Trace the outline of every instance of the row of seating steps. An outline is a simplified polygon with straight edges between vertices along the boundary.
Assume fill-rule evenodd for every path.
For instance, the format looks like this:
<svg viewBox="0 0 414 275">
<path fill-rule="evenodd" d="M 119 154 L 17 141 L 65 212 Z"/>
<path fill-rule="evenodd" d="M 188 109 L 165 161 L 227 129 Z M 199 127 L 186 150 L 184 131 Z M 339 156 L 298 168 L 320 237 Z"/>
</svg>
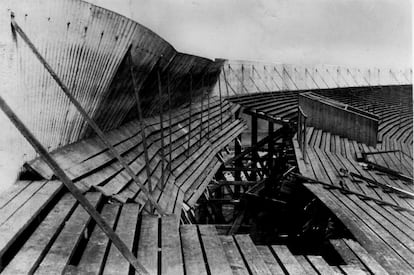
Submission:
<svg viewBox="0 0 414 275">
<path fill-rule="evenodd" d="M 180 225 L 176 215 L 169 215 L 161 217 L 143 214 L 138 204 L 130 203 L 123 204 L 109 203 L 100 192 L 89 192 L 85 195 L 92 205 L 96 207 L 106 221 L 135 254 L 139 260 L 151 274 L 366 274 L 370 273 L 386 274 L 378 263 L 357 243 L 351 240 L 332 240 L 333 246 L 345 261 L 338 265 L 329 265 L 322 256 L 315 255 L 293 255 L 286 245 L 255 245 L 248 235 L 219 235 L 214 225 Z M 2 218 L 0 229 L 2 274 L 25 274 L 29 273 L 42 274 L 130 274 L 131 267 L 105 235 L 70 193 L 63 193 L 55 203 L 41 198 L 52 198 L 45 193 L 58 192 L 62 187 L 62 183 L 51 181 L 43 181 L 28 185 L 26 188 L 16 188 L 1 197 L 0 217 Z"/>
<path fill-rule="evenodd" d="M 116 129 L 106 133 L 107 139 L 122 156 L 144 186 L 151 187 L 153 196 L 166 213 L 175 213 L 179 215 L 184 201 L 190 207 L 195 204 L 221 165 L 218 155 L 225 147 L 229 143 L 245 129 L 245 123 L 234 117 L 240 106 L 226 101 L 221 101 L 215 97 L 188 107 L 174 110 L 171 116 L 171 130 L 168 115 L 164 116 L 162 129 L 159 116 L 144 119 L 148 156 L 148 167 L 146 162 L 140 124 L 137 120 L 129 122 Z M 94 189 L 121 202 L 134 201 L 142 205 L 146 204 L 146 197 L 129 175 L 96 136 L 66 146 L 51 152 L 52 156 L 67 174 L 82 191 Z M 28 163 L 29 167 L 45 179 L 53 179 L 53 173 L 46 163 L 40 157 Z M 150 177 L 147 170 L 149 165 Z"/>
</svg>

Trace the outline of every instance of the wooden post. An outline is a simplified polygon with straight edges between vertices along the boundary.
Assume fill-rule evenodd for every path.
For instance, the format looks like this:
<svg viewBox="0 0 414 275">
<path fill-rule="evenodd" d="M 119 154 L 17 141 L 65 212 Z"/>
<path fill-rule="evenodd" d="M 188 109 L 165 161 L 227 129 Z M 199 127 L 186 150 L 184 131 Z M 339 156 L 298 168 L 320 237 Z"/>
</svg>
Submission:
<svg viewBox="0 0 414 275">
<path fill-rule="evenodd" d="M 99 127 L 86 112 L 77 100 L 73 96 L 68 88 L 60 79 L 49 64 L 46 61 L 33 44 L 21 28 L 17 24 L 14 19 L 14 15 L 12 14 L 11 22 L 12 26 L 12 31 L 17 32 L 26 43 L 32 51 L 52 77 L 61 89 L 82 116 L 96 133 L 105 146 L 106 146 L 113 157 L 116 158 L 125 170 L 131 177 L 135 183 L 143 192 L 150 202 L 157 210 L 159 214 L 164 214 L 164 212 L 151 195 L 150 193 L 140 181 L 133 171 L 130 168 L 128 164 L 121 156 L 112 145 L 106 138 L 105 135 Z"/>
<path fill-rule="evenodd" d="M 145 268 L 140 264 L 136 258 L 125 244 L 113 230 L 105 221 L 74 184 L 42 145 L 24 124 L 16 115 L 6 103 L 0 95 L 0 107 L 6 115 L 24 137 L 44 160 L 52 170 L 54 173 L 63 183 L 76 199 L 113 243 L 125 258 L 135 269 L 140 274 L 149 274 Z"/>
<path fill-rule="evenodd" d="M 223 65 L 223 76 L 225 81 L 226 87 L 227 97 L 229 97 L 229 93 L 228 84 L 229 86 L 227 79 L 224 67 Z"/>
<path fill-rule="evenodd" d="M 254 147 L 257 145 L 258 123 L 258 121 L 257 117 L 252 115 L 251 118 L 251 146 Z M 257 155 L 254 150 L 252 153 L 252 157 L 253 167 L 256 168 L 257 168 Z M 256 180 L 256 177 L 257 175 L 255 171 L 252 171 L 251 174 L 251 180 Z"/>
<path fill-rule="evenodd" d="M 239 156 L 241 153 L 241 137 L 242 139 L 241 133 L 238 138 L 235 139 L 235 156 Z M 236 170 L 234 173 L 236 182 L 237 181 L 241 181 L 241 170 Z M 243 165 L 241 158 L 235 161 L 235 167 L 241 169 Z M 239 196 L 240 194 L 240 186 L 235 186 L 234 188 L 234 192 L 236 196 Z"/>
<path fill-rule="evenodd" d="M 270 176 L 273 166 L 273 162 L 274 146 L 274 142 L 273 138 L 270 138 L 268 144 L 268 161 L 267 159 L 268 165 L 268 175 Z M 268 124 L 268 136 L 273 136 L 274 129 L 274 125 L 273 122 L 269 121 Z"/>
</svg>

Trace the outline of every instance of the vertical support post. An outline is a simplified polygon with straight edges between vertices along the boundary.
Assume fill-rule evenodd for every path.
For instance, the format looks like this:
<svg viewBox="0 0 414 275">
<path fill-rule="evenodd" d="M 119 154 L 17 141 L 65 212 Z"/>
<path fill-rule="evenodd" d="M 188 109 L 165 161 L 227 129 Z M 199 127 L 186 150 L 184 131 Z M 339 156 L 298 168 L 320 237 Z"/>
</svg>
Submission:
<svg viewBox="0 0 414 275">
<path fill-rule="evenodd" d="M 304 162 L 307 163 L 307 157 L 306 144 L 307 146 L 306 141 L 306 133 L 307 129 L 306 126 L 306 122 L 307 118 L 305 117 L 303 117 L 303 130 L 302 134 L 303 146 L 302 145 L 303 150 L 303 154 Z"/>
<path fill-rule="evenodd" d="M 192 80 L 193 82 L 192 73 L 190 70 L 190 97 L 189 114 L 189 128 L 188 135 L 187 152 L 187 157 L 189 156 L 190 152 L 190 148 L 191 132 L 192 114 L 192 98 L 193 86 Z"/>
<path fill-rule="evenodd" d="M 302 150 L 302 115 L 300 111 L 300 109 L 298 106 L 298 111 L 297 128 L 297 138 L 300 150 L 301 148 Z"/>
<path fill-rule="evenodd" d="M 258 121 L 257 117 L 252 115 L 251 118 L 251 127 L 252 125 L 251 132 L 251 146 L 254 147 L 257 145 L 257 141 Z M 253 150 L 251 154 L 252 156 L 252 160 L 253 166 L 251 167 L 257 169 L 257 163 L 258 161 L 256 152 L 257 148 Z M 251 176 L 252 180 L 256 180 L 257 173 L 253 170 L 251 173 Z"/>
<path fill-rule="evenodd" d="M 269 177 L 273 168 L 273 163 L 274 145 L 274 139 L 272 138 L 274 130 L 274 126 L 273 122 L 269 121 L 268 124 L 268 135 L 270 138 L 268 144 L 268 166 L 268 173 Z"/>
<path fill-rule="evenodd" d="M 228 83 L 224 67 L 223 65 L 223 74 L 226 86 L 226 89 L 227 97 L 229 97 L 229 92 Z"/>
<path fill-rule="evenodd" d="M 237 168 L 242 168 L 243 164 L 241 158 L 240 160 L 236 160 L 234 164 L 236 168 L 235 172 L 234 173 L 236 182 L 237 181 L 241 181 L 241 170 Z M 241 145 L 241 137 L 242 139 L 241 133 L 235 140 L 235 145 L 234 143 L 235 149 L 234 147 L 235 155 L 235 156 L 239 156 L 240 155 L 242 150 Z M 234 189 L 235 196 L 239 196 L 240 194 L 240 186 L 235 184 Z"/>
<path fill-rule="evenodd" d="M 163 107 L 162 92 L 162 88 L 161 77 L 159 67 L 157 70 L 157 75 L 159 102 L 159 113 L 160 121 L 161 141 L 161 167 L 162 165 L 161 172 L 161 186 L 164 187 L 165 181 L 165 167 L 164 169 L 165 161 L 164 142 L 164 136 L 163 117 Z"/>
</svg>

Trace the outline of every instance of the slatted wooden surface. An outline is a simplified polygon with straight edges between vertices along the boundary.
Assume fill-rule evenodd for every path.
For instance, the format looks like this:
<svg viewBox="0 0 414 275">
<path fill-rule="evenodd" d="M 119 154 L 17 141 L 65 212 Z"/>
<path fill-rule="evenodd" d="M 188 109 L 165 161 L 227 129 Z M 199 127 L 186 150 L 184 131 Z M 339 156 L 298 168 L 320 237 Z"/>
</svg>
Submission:
<svg viewBox="0 0 414 275">
<path fill-rule="evenodd" d="M 360 259 L 368 267 L 371 260 L 377 261 L 381 266 L 371 266 L 375 274 L 410 274 L 414 273 L 414 223 L 414 198 L 408 194 L 414 194 L 412 144 L 412 87 L 372 87 L 363 89 L 320 90 L 321 94 L 374 113 L 380 116 L 380 142 L 375 148 L 310 126 L 306 130 L 306 141 L 307 145 L 305 155 L 299 148 L 296 138 L 293 139 L 296 157 L 300 172 L 305 176 L 320 183 L 306 183 L 305 186 L 329 208 L 350 231 L 361 245 L 348 241 L 338 241 L 335 246 L 348 258 L 349 265 L 360 265 L 355 258 Z M 385 171 L 381 171 L 361 162 L 363 153 L 368 153 L 367 158 L 369 162 L 392 170 L 404 177 L 399 177 Z M 358 254 L 366 250 L 369 254 L 362 256 Z M 398 152 L 384 152 L 382 151 L 398 150 Z M 319 259 L 313 259 L 314 264 Z"/>
<path fill-rule="evenodd" d="M 385 205 L 379 201 L 373 200 L 369 198 L 341 192 L 341 190 L 333 189 L 327 189 L 319 184 L 305 184 L 307 188 L 319 198 L 339 218 L 355 237 L 366 251 L 388 272 L 392 274 L 412 274 L 414 271 L 414 232 L 413 230 L 414 212 L 392 205 Z M 361 248 L 352 247 L 352 244 L 346 243 L 354 251 Z"/>
<path fill-rule="evenodd" d="M 298 95 L 298 91 L 279 91 L 277 92 L 273 92 L 249 94 L 234 96 L 228 98 L 230 101 L 241 105 L 245 108 L 252 111 L 265 114 L 281 121 L 286 121 L 295 120 L 297 116 Z"/>
<path fill-rule="evenodd" d="M 285 245 L 256 246 L 248 235 L 219 235 L 214 225 L 179 225 L 177 215 L 167 215 L 162 218 L 142 213 L 138 204 L 134 203 L 118 204 L 109 203 L 99 192 L 89 192 L 85 195 L 90 202 L 101 214 L 103 218 L 115 231 L 136 256 L 143 266 L 152 274 L 293 274 L 317 274 L 328 269 L 353 270 L 360 273 L 371 268 L 379 268 L 375 260 L 362 252 L 358 243 L 350 240 L 343 241 L 361 260 L 359 265 L 345 260 L 343 265 L 337 266 L 329 264 L 319 255 L 293 255 Z M 70 193 L 59 192 L 62 184 L 58 182 L 39 181 L 41 182 L 20 182 L 18 186 L 0 198 L 2 206 L 0 216 L 1 220 L 8 220 L 1 226 L 0 237 L 5 253 L 0 254 L 1 266 L 1 274 L 119 274 L 131 274 L 131 267 L 96 224 L 91 219 Z M 26 233 L 22 236 L 19 230 L 11 231 L 3 230 L 8 223 L 8 228 L 27 227 Z M 41 207 L 46 209 L 41 216 L 39 211 Z M 22 218 L 24 225 L 20 224 L 17 218 Z M 8 248 L 2 242 L 7 238 Z M 32 211 L 22 211 L 26 208 L 32 208 Z M 42 196 L 48 199 L 39 200 Z M 33 194 L 30 198 L 27 193 Z"/>
<path fill-rule="evenodd" d="M 304 162 L 302 153 L 298 147 L 295 139 L 294 142 L 297 158 L 301 173 L 310 178 L 365 195 L 394 204 L 398 206 L 414 209 L 414 199 L 403 197 L 398 193 L 392 192 L 388 192 L 387 188 L 382 188 L 378 186 L 374 189 L 370 181 L 377 182 L 386 186 L 394 187 L 412 193 L 414 192 L 413 182 L 410 180 L 405 180 L 397 178 L 392 175 L 378 171 L 374 169 L 369 169 L 356 160 L 356 156 L 361 154 L 361 152 L 378 152 L 378 150 L 360 143 L 325 132 L 309 127 L 307 131 L 307 135 L 308 145 L 306 149 L 306 163 Z M 403 154 L 388 153 L 386 154 L 375 154 L 367 156 L 369 159 L 386 167 L 399 171 L 404 175 L 411 176 L 413 163 L 412 159 Z M 356 175 L 364 178 L 358 178 Z"/>
<path fill-rule="evenodd" d="M 161 130 L 159 117 L 152 117 L 145 120 L 145 130 L 147 141 L 153 195 L 162 207 L 169 213 L 180 213 L 183 201 L 192 206 L 202 193 L 219 167 L 220 163 L 216 155 L 230 142 L 243 131 L 245 125 L 242 121 L 234 119 L 234 114 L 240 106 L 224 101 L 220 102 L 216 97 L 193 105 L 173 112 L 171 122 L 171 136 L 168 115 L 164 115 L 163 129 L 164 149 L 161 145 Z M 55 151 L 51 154 L 79 188 L 85 191 L 93 187 L 107 196 L 111 196 L 119 201 L 124 202 L 131 200 L 141 204 L 146 204 L 146 198 L 119 163 L 112 157 L 98 139 L 94 137 L 64 147 Z M 138 121 L 134 120 L 106 134 L 109 140 L 125 159 L 144 184 L 148 187 L 148 179 L 145 164 L 144 151 L 140 129 Z M 52 172 L 42 159 L 38 158 L 27 164 L 45 178 L 53 178 Z M 162 148 L 164 152 L 164 182 L 161 182 L 163 166 L 162 157 Z"/>
</svg>

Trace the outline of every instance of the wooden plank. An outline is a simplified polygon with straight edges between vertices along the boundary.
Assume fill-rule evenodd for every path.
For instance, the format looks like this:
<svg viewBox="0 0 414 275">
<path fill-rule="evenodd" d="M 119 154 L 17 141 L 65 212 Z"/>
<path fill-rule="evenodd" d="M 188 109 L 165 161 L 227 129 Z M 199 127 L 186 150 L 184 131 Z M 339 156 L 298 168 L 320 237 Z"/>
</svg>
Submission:
<svg viewBox="0 0 414 275">
<path fill-rule="evenodd" d="M 87 226 L 91 220 L 91 218 L 86 211 L 79 205 L 69 219 L 49 250 L 36 271 L 37 274 L 56 274 L 61 273 L 69 262 L 75 251 L 77 246 L 83 237 L 83 233 L 85 232 Z M 94 208 L 102 197 L 101 193 L 89 193 L 85 196 Z"/>
<path fill-rule="evenodd" d="M 286 246 L 282 245 L 272 245 L 271 247 L 273 251 L 279 259 L 280 261 L 288 272 L 290 274 L 305 275 L 306 273 L 301 264 L 297 261 L 295 257 L 289 250 Z"/>
<path fill-rule="evenodd" d="M 256 247 L 260 254 L 261 259 L 262 258 L 272 274 L 277 275 L 283 275 L 285 274 L 282 268 L 272 253 L 269 247 L 264 245 L 257 245 Z"/>
<path fill-rule="evenodd" d="M 212 225 L 200 225 L 199 228 L 200 234 L 202 241 L 204 249 L 205 254 L 207 259 L 208 267 L 210 271 L 210 274 L 215 275 L 228 275 L 233 274 L 229 263 L 227 260 L 226 255 L 224 251 L 223 246 L 217 234 L 216 228 Z"/>
<path fill-rule="evenodd" d="M 22 247 L 3 271 L 2 274 L 22 274 L 33 273 L 49 249 L 55 239 L 65 224 L 66 219 L 72 214 L 72 211 L 76 205 L 76 199 L 71 194 L 67 193 L 63 197 L 39 225 Z"/>
<path fill-rule="evenodd" d="M 85 274 L 101 274 L 103 267 L 105 258 L 105 254 L 109 248 L 109 239 L 103 231 L 96 225 L 79 262 L 76 269 L 78 273 Z M 112 229 L 115 223 L 120 206 L 112 204 L 105 204 L 101 213 L 102 217 L 108 224 Z"/>
<path fill-rule="evenodd" d="M 184 260 L 185 271 L 187 275 L 207 275 L 206 267 L 203 256 L 203 252 L 200 243 L 197 227 L 196 225 L 182 225 L 180 228 L 180 232 L 183 252 Z"/>
<path fill-rule="evenodd" d="M 30 185 L 32 181 L 24 181 L 18 180 L 11 186 L 6 190 L 2 191 L 2 193 L 0 195 L 0 209 L 4 208 L 3 207 L 17 196 L 18 196 L 20 192 L 21 192 Z"/>
<path fill-rule="evenodd" d="M 117 223 L 115 232 L 119 237 L 126 245 L 131 252 L 133 244 L 135 233 L 139 212 L 139 205 L 130 203 L 132 204 L 124 204 L 122 207 L 120 216 Z M 109 252 L 105 265 L 103 272 L 103 274 L 128 274 L 130 268 L 130 264 L 128 262 L 123 256 L 116 246 L 112 242 Z"/>
<path fill-rule="evenodd" d="M 249 235 L 243 234 L 241 235 L 235 235 L 235 239 L 246 262 L 251 273 L 254 274 L 271 274 L 271 273 L 267 266 L 261 257 L 259 253 L 251 239 Z"/>
<path fill-rule="evenodd" d="M 73 183 L 50 155 L 48 151 L 42 145 L 6 103 L 0 95 L 0 107 L 14 125 L 40 156 L 41 155 L 53 171 L 56 176 L 63 182 L 68 189 L 76 198 L 82 206 L 91 216 L 100 227 L 106 232 L 108 236 L 119 249 L 128 261 L 133 265 L 135 269 L 145 274 L 147 270 L 143 270 L 142 267 L 131 252 L 127 249 L 125 245 L 107 224 L 102 219 L 96 210 L 82 194 L 80 190 Z M 12 16 L 12 25 L 26 41 L 30 46 L 30 41 L 16 23 Z M 31 48 L 37 56 L 42 60 L 44 65 L 46 64 L 41 55 L 36 50 L 33 44 L 31 44 Z M 147 191 L 148 199 L 154 201 Z M 121 157 L 119 157 L 119 162 L 123 161 Z M 55 74 L 56 80 L 60 80 L 59 79 Z M 71 96 L 69 91 L 67 95 Z M 141 184 L 136 181 L 137 185 Z M 157 210 L 162 213 L 161 209 Z M 48 71 L 52 73 L 54 71 Z M 157 208 L 157 205 L 153 206 Z"/>
<path fill-rule="evenodd" d="M 158 249 L 159 245 L 158 234 L 159 218 L 155 216 L 149 215 L 143 215 L 140 230 L 138 245 L 137 258 L 140 263 L 145 267 L 150 274 L 157 274 L 158 268 Z"/>
<path fill-rule="evenodd" d="M 374 257 L 381 260 L 381 263 L 385 265 L 390 270 L 404 270 L 404 272 L 408 272 L 409 268 L 406 263 L 400 261 L 397 255 L 376 235 L 374 231 L 365 224 L 361 222 L 359 218 L 354 213 L 348 209 L 347 205 L 342 204 L 337 197 L 333 196 L 329 191 L 317 185 L 305 184 L 306 187 L 310 190 L 326 205 L 332 210 L 335 214 L 348 228 L 355 237 L 360 241 L 364 243 L 364 247 L 366 247 Z M 386 253 L 387 257 L 383 254 Z"/>
<path fill-rule="evenodd" d="M 181 213 L 183 205 L 184 195 L 184 194 L 179 188 L 178 191 L 177 196 L 176 198 L 174 207 L 173 212 L 174 215 L 178 217 L 181 217 Z M 177 223 L 179 224 L 179 219 L 177 219 Z"/>
<path fill-rule="evenodd" d="M 356 215 L 374 231 L 383 241 L 385 243 L 394 249 L 402 259 L 405 259 L 408 263 L 412 263 L 414 266 L 414 253 L 411 251 L 400 242 L 399 237 L 403 238 L 401 234 L 398 235 L 398 237 L 392 235 L 399 232 L 389 232 L 387 226 L 384 219 L 380 219 L 380 215 L 373 215 L 376 214 L 372 211 L 367 212 L 363 209 L 362 205 L 363 205 L 362 201 L 358 203 L 359 200 L 353 195 L 348 196 L 343 196 L 340 198 L 344 204 L 348 205 Z M 333 189 L 332 192 L 336 192 Z M 411 241 L 411 246 L 413 244 Z"/>
<path fill-rule="evenodd" d="M 369 270 L 375 274 L 388 274 L 388 273 L 371 255 L 358 243 L 352 240 L 350 240 L 344 239 L 345 242 L 348 246 L 358 257 Z"/>
<path fill-rule="evenodd" d="M 240 275 L 245 275 L 249 274 L 248 270 L 246 267 L 241 254 L 234 240 L 233 236 L 225 235 L 220 236 L 221 241 L 228 261 L 233 272 L 233 274 Z"/>
<path fill-rule="evenodd" d="M 338 253 L 346 264 L 349 265 L 353 265 L 362 267 L 363 266 L 361 262 L 351 249 L 347 246 L 343 239 L 330 239 L 329 241 L 330 243 Z"/>
<path fill-rule="evenodd" d="M 162 217 L 161 222 L 161 262 L 162 274 L 184 274 L 183 259 L 182 260 L 181 246 L 177 222 L 177 217 L 174 215 L 170 215 Z"/>
<path fill-rule="evenodd" d="M 21 207 L 28 201 L 29 201 L 31 197 L 47 183 L 47 181 L 34 181 L 26 188 L 16 196 L 10 201 L 1 209 L 0 210 L 0 225 L 4 223 L 8 219 Z"/>
<path fill-rule="evenodd" d="M 304 270 L 305 270 L 306 274 L 312 275 L 313 274 L 317 275 L 319 274 L 315 269 L 304 255 L 295 255 L 295 257 L 299 263 L 300 263 Z"/>
<path fill-rule="evenodd" d="M 49 181 L 38 190 L 28 201 L 24 202 L 22 206 L 10 217 L 0 226 L 0 259 L 3 258 L 4 253 L 12 246 L 15 240 L 19 238 L 24 230 L 34 221 L 38 219 L 38 215 L 53 199 L 61 190 L 63 186 L 62 182 L 53 181 Z"/>
<path fill-rule="evenodd" d="M 320 256 L 306 256 L 315 268 L 321 274 L 327 274 L 340 275 L 341 273 L 336 272 L 336 270 L 327 264 L 325 260 Z"/>
<path fill-rule="evenodd" d="M 371 274 L 366 271 L 362 269 L 358 266 L 350 265 L 342 265 L 338 267 L 347 275 L 364 275 Z"/>
<path fill-rule="evenodd" d="M 204 191 L 207 186 L 211 181 L 220 167 L 222 163 L 218 162 L 217 161 L 213 168 L 203 182 L 189 199 L 187 202 L 190 206 L 193 206 L 197 201 Z"/>
</svg>

